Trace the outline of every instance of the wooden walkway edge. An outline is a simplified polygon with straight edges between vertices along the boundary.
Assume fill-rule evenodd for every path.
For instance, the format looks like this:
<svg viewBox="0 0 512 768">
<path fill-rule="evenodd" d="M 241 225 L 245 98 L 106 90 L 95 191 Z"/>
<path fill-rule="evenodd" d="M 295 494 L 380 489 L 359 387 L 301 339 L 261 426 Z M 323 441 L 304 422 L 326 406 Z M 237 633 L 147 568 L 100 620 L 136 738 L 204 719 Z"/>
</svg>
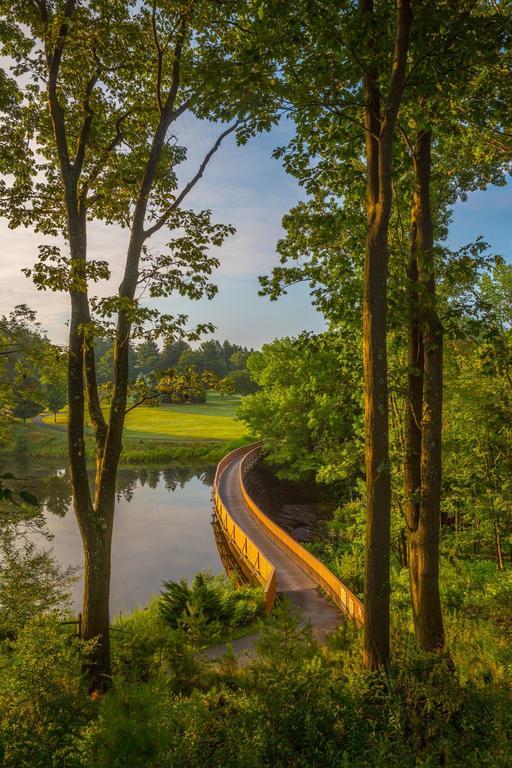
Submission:
<svg viewBox="0 0 512 768">
<path fill-rule="evenodd" d="M 304 623 L 310 622 L 315 636 L 320 640 L 340 624 L 342 610 L 361 624 L 364 617 L 362 603 L 327 568 L 265 515 L 250 497 L 244 483 L 244 476 L 259 449 L 259 443 L 232 452 L 219 463 L 214 483 L 214 496 L 215 512 L 223 532 L 244 571 L 252 572 L 254 576 L 265 587 L 267 607 L 270 611 L 276 592 L 287 597 L 300 609 Z M 319 587 L 329 594 L 333 602 L 327 599 Z"/>
</svg>

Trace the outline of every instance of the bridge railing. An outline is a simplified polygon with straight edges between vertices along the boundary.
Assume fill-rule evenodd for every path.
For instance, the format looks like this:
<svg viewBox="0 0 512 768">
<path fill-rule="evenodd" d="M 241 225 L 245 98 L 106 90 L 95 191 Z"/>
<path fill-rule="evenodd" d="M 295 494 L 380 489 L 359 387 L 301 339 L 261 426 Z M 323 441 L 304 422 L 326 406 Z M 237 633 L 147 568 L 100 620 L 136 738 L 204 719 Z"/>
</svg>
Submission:
<svg viewBox="0 0 512 768">
<path fill-rule="evenodd" d="M 278 525 L 265 514 L 249 495 L 245 483 L 245 478 L 259 456 L 261 449 L 261 444 L 255 444 L 250 451 L 245 448 L 245 455 L 239 465 L 239 478 L 241 491 L 247 504 L 261 524 L 271 536 L 287 553 L 331 598 L 339 607 L 360 625 L 364 624 L 364 607 L 362 603 L 348 588 L 343 582 L 339 579 L 319 560 L 288 534 Z"/>
<path fill-rule="evenodd" d="M 276 579 L 274 566 L 252 540 L 235 521 L 230 514 L 219 493 L 219 480 L 225 469 L 236 459 L 248 451 L 245 446 L 233 451 L 225 456 L 217 466 L 213 487 L 213 497 L 215 513 L 225 536 L 238 555 L 239 560 L 250 574 L 263 586 L 266 612 L 269 613 L 272 609 L 276 594 Z"/>
</svg>

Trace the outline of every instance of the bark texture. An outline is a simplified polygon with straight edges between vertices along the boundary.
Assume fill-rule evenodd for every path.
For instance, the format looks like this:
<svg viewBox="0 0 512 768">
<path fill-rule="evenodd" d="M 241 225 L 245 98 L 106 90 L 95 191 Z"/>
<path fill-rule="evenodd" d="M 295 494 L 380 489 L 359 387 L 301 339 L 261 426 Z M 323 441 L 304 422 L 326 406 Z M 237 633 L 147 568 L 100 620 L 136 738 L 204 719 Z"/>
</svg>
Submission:
<svg viewBox="0 0 512 768">
<path fill-rule="evenodd" d="M 408 273 L 409 350 L 408 400 L 405 426 L 406 444 L 404 473 L 411 595 L 415 632 L 418 646 L 425 651 L 440 650 L 444 645 L 444 630 L 439 591 L 439 559 L 441 476 L 442 384 L 443 380 L 443 330 L 437 313 L 433 251 L 433 228 L 430 193 L 432 135 L 430 131 L 421 131 L 417 136 L 414 148 L 414 165 L 415 185 L 413 202 L 411 236 L 411 255 Z"/>
<path fill-rule="evenodd" d="M 376 47 L 377 33 L 372 0 L 359 0 L 370 56 L 363 74 L 365 110 L 367 177 L 367 233 L 364 278 L 363 315 L 363 353 L 365 404 L 365 457 L 367 504 L 366 528 L 364 658 L 365 665 L 372 670 L 387 665 L 389 660 L 390 536 L 391 482 L 390 473 L 388 421 L 387 338 L 388 233 L 392 198 L 392 149 L 397 116 L 404 86 L 411 16 L 409 0 L 396 0 L 396 31 L 393 61 L 386 100 L 381 97 L 381 78 Z"/>
</svg>

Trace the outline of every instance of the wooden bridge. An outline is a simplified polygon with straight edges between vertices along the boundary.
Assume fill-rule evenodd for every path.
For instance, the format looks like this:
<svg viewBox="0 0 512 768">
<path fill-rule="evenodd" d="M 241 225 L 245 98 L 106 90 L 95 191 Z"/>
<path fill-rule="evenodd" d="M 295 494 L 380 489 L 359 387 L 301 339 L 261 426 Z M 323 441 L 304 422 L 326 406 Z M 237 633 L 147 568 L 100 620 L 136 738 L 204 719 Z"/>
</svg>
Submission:
<svg viewBox="0 0 512 768">
<path fill-rule="evenodd" d="M 237 449 L 226 456 L 218 465 L 214 481 L 213 493 L 218 542 L 223 553 L 223 560 L 236 565 L 250 582 L 259 582 L 264 588 L 266 610 L 270 613 L 277 593 L 287 595 L 300 609 L 305 622 L 310 621 L 317 637 L 321 638 L 340 623 L 340 610 L 361 625 L 364 620 L 364 609 L 360 600 L 322 563 L 265 514 L 251 498 L 245 484 L 245 478 L 260 454 L 261 444 L 257 443 Z"/>
</svg>

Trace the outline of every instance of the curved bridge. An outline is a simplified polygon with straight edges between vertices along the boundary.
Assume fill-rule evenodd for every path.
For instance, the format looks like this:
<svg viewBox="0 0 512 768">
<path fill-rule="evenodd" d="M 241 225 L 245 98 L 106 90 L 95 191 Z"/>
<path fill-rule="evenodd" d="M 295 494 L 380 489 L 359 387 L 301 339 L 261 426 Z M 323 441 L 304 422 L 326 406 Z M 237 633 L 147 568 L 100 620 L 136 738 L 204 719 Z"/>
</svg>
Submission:
<svg viewBox="0 0 512 768">
<path fill-rule="evenodd" d="M 215 516 L 227 556 L 222 559 L 236 563 L 249 581 L 261 583 L 264 589 L 266 610 L 270 613 L 277 593 L 285 594 L 300 608 L 304 621 L 310 621 L 317 636 L 321 637 L 338 626 L 340 619 L 340 610 L 361 625 L 364 620 L 364 609 L 360 600 L 322 563 L 266 515 L 251 498 L 245 485 L 244 479 L 258 457 L 261 449 L 261 443 L 255 443 L 235 450 L 222 459 L 217 468 L 213 489 Z M 318 587 L 329 596 L 330 601 L 319 591 Z"/>
</svg>

